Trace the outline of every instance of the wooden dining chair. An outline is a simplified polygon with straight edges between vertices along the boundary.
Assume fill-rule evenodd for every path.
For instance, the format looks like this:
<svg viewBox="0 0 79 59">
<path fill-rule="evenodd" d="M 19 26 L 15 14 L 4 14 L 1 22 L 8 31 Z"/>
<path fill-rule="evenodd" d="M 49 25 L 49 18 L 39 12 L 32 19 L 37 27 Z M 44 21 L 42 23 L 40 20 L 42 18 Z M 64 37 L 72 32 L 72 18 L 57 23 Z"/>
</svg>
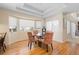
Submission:
<svg viewBox="0 0 79 59">
<path fill-rule="evenodd" d="M 47 52 L 48 50 L 48 45 L 51 45 L 52 51 L 53 49 L 52 39 L 53 37 L 53 32 L 46 32 L 45 36 L 44 37 L 44 44 L 45 44 L 47 48 Z"/>
<path fill-rule="evenodd" d="M 5 35 L 0 39 L 0 49 L 3 48 L 1 49 L 5 52 L 6 47 L 5 42 L 4 44 L 5 38 L 7 33 L 3 34 Z"/>
<path fill-rule="evenodd" d="M 29 38 L 28 43 L 28 48 L 30 45 L 30 50 L 31 48 L 33 43 L 35 43 L 35 39 L 33 35 L 32 36 L 32 32 L 27 32 L 28 38 Z"/>
</svg>

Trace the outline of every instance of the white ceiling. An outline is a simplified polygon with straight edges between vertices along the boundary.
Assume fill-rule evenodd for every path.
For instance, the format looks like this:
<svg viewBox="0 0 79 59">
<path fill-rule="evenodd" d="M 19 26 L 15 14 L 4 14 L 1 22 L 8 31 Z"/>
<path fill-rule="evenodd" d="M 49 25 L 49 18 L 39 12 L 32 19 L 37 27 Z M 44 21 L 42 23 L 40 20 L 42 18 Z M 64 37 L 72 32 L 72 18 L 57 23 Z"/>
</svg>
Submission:
<svg viewBox="0 0 79 59">
<path fill-rule="evenodd" d="M 45 18 L 54 14 L 56 14 L 56 13 L 61 11 L 65 13 L 71 12 L 75 12 L 79 11 L 79 3 L 0 3 L 0 7 L 3 8 L 10 10 L 11 10 L 24 13 L 27 14 L 40 17 Z"/>
<path fill-rule="evenodd" d="M 62 5 L 63 4 L 60 4 L 56 3 L 58 4 L 54 3 L 56 4 L 52 3 L 30 3 L 27 5 L 29 5 L 38 9 L 42 11 L 45 11 L 49 9 L 50 8 L 54 9 L 55 8 Z"/>
</svg>

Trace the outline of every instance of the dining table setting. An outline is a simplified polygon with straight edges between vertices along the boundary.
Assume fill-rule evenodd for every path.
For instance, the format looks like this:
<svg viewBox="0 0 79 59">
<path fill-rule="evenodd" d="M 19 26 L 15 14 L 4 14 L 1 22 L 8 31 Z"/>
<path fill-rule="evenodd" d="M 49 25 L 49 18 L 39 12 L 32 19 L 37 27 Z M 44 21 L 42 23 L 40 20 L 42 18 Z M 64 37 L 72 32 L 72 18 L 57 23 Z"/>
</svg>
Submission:
<svg viewBox="0 0 79 59">
<path fill-rule="evenodd" d="M 38 44 L 38 47 L 48 50 L 48 44 L 46 44 L 49 43 L 49 45 L 52 41 L 52 36 L 54 36 L 50 34 L 52 34 L 52 32 L 48 33 L 50 32 L 46 32 L 44 36 L 41 32 L 38 32 L 36 35 L 37 40 Z M 52 43 L 51 45 L 52 49 L 53 49 Z M 47 40 L 47 43 L 45 43 L 46 42 Z M 51 41 L 50 43 L 48 42 Z M 48 34 L 48 35 L 47 36 L 47 34 Z"/>
<path fill-rule="evenodd" d="M 49 31 L 44 32 L 44 35 L 43 33 L 36 30 L 32 31 L 34 32 L 27 32 L 28 38 L 29 39 L 28 42 L 28 48 L 29 46 L 31 50 L 32 47 L 34 42 L 34 45 L 38 45 L 37 46 L 46 50 L 47 50 L 48 53 L 49 46 L 49 44 L 51 48 L 53 51 L 53 46 L 52 42 L 53 36 L 54 33 Z"/>
</svg>

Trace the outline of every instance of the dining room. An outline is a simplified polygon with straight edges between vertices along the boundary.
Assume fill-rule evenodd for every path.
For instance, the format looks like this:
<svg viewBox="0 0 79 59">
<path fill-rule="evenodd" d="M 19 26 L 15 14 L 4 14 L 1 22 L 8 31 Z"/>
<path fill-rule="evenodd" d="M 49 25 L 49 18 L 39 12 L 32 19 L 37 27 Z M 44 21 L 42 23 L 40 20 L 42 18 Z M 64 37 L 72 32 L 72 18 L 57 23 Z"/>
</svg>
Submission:
<svg viewBox="0 0 79 59">
<path fill-rule="evenodd" d="M 50 27 L 51 22 L 50 24 L 51 21 L 45 20 L 41 19 L 43 18 L 33 16 L 29 16 L 22 13 L 17 12 L 17 13 L 13 11 L 10 11 L 6 9 L 1 8 L 0 11 L 1 14 L 0 15 L 1 20 L 0 21 L 0 28 L 1 28 L 0 32 L 4 33 L 3 34 L 7 32 L 5 40 L 4 41 L 6 42 L 4 42 L 7 48 L 6 48 L 4 52 L 4 49 L 1 49 L 2 52 L 0 53 L 7 54 L 24 54 L 22 53 L 29 54 L 30 52 L 28 51 L 30 51 L 33 49 L 32 53 L 31 51 L 31 54 L 46 54 L 44 53 L 49 54 L 51 54 L 52 49 L 53 51 L 53 46 L 52 42 L 53 38 L 58 39 L 60 39 L 55 37 L 58 35 L 53 33 L 54 30 L 56 34 L 58 30 L 55 29 L 59 29 L 55 27 L 57 26 L 61 23 L 58 23 L 62 21 L 56 20 L 57 21 L 53 21 L 52 20 L 53 24 L 53 28 L 52 27 L 51 29 L 52 25 Z M 21 49 L 27 50 L 28 53 L 22 52 L 21 53 Z M 29 38 L 34 39 L 35 39 L 34 42 L 30 41 Z M 59 16 L 58 15 L 54 16 L 59 19 Z M 34 49 L 33 48 L 34 46 L 38 46 L 35 48 Z M 37 49 L 37 53 L 33 53 L 36 51 Z M 62 14 L 60 13 L 59 15 L 61 16 Z M 29 31 L 30 33 L 29 35 L 28 33 Z M 29 37 L 30 34 L 31 36 L 31 37 Z M 21 45 L 18 44 L 22 44 L 22 45 L 21 47 Z M 32 38 L 31 38 L 32 36 L 34 37 Z M 50 39 L 50 40 L 47 39 L 51 38 Z M 22 47 L 23 45 L 25 46 L 23 47 Z M 49 51 L 49 52 L 46 51 L 50 50 Z M 45 36 L 46 38 L 43 37 Z M 48 40 L 43 40 L 46 39 Z M 38 48 L 41 47 L 40 49 Z M 40 53 L 38 52 L 41 51 Z M 48 19 L 50 19 L 49 17 Z M 53 29 L 53 31 L 51 30 Z M 34 43 L 35 41 L 35 45 Z M 49 44 L 49 48 L 48 46 Z M 61 25 L 62 27 L 62 24 Z M 50 37 L 47 37 L 48 36 Z M 61 37 L 60 38 L 61 40 Z M 30 46 L 27 46 L 28 45 Z"/>
<path fill-rule="evenodd" d="M 2 3 L 4 4 L 0 4 L 0 54 L 3 55 L 66 55 L 79 54 L 79 44 L 78 46 L 79 41 L 78 40 L 74 40 L 75 44 L 71 41 L 69 41 L 73 39 L 71 38 L 67 38 L 71 35 L 74 35 L 76 34 L 73 34 L 73 31 L 76 31 L 73 28 L 74 25 L 71 25 L 71 26 L 66 22 L 70 21 L 75 23 L 77 21 L 74 21 L 75 17 L 77 17 L 77 13 L 72 11 L 72 13 L 66 13 L 66 12 L 71 10 L 71 9 L 63 11 L 62 10 L 70 8 L 73 5 L 75 6 L 75 4 L 64 4 L 64 3 L 59 4 L 55 3 L 57 4 L 50 3 L 52 4 L 48 3 L 33 3 L 35 4 L 29 3 L 10 3 L 12 4 L 6 3 L 8 4 Z M 68 7 L 66 7 L 64 9 L 64 5 Z M 68 35 L 69 32 L 70 35 Z M 74 14 L 74 18 L 73 16 Z M 71 36 L 73 37 L 75 36 Z M 55 6 L 57 7 L 54 7 Z"/>
</svg>

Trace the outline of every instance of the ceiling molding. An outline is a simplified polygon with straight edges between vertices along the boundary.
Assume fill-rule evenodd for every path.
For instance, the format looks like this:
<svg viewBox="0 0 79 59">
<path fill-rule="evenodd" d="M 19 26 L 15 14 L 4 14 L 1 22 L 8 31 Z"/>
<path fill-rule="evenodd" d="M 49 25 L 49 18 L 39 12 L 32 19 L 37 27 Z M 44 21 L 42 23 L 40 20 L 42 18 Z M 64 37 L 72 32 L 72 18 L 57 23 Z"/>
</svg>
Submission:
<svg viewBox="0 0 79 59">
<path fill-rule="evenodd" d="M 57 4 L 47 4 L 49 3 L 45 4 L 38 4 L 24 3 L 0 3 L 0 7 L 2 7 L 2 8 L 14 11 L 21 12 L 22 14 L 22 11 L 25 15 L 26 14 L 39 17 L 44 18 L 44 19 L 60 12 L 68 13 L 66 12 L 70 13 L 68 12 L 74 11 L 74 12 L 79 10 L 78 5 L 77 7 L 78 3 L 77 5 L 73 4 L 67 4 L 65 3 L 61 4 L 55 3 Z M 74 8 L 74 9 L 73 10 L 73 8 Z"/>
<path fill-rule="evenodd" d="M 50 8 L 46 10 L 40 10 L 40 9 L 36 8 L 28 4 L 24 3 L 23 4 L 21 3 L 21 4 L 15 4 L 14 6 L 13 4 L 10 5 L 9 4 L 1 4 L 2 8 L 17 11 L 18 12 L 22 12 L 28 14 L 29 15 L 37 16 L 37 17 L 45 18 L 47 17 L 50 16 L 55 13 L 56 10 L 55 9 L 54 10 L 52 8 Z M 7 6 L 9 6 L 7 7 Z M 57 9 L 58 10 L 58 9 Z M 55 11 L 54 11 L 55 10 Z"/>
<path fill-rule="evenodd" d="M 3 7 L 0 7 L 1 10 L 14 12 L 20 13 L 31 16 L 38 17 L 42 18 L 42 17 L 33 13 L 26 11 L 28 12 L 20 10 L 13 9 L 15 10 L 6 8 Z"/>
<path fill-rule="evenodd" d="M 26 12 L 24 13 L 29 13 L 35 15 L 42 16 L 41 13 L 36 12 L 32 11 L 29 9 L 22 8 L 16 7 L 16 10 Z"/>
<path fill-rule="evenodd" d="M 24 7 L 27 9 L 28 8 L 36 11 L 42 13 L 43 11 L 36 8 L 28 4 L 24 3 L 24 4 L 23 8 Z"/>
</svg>

